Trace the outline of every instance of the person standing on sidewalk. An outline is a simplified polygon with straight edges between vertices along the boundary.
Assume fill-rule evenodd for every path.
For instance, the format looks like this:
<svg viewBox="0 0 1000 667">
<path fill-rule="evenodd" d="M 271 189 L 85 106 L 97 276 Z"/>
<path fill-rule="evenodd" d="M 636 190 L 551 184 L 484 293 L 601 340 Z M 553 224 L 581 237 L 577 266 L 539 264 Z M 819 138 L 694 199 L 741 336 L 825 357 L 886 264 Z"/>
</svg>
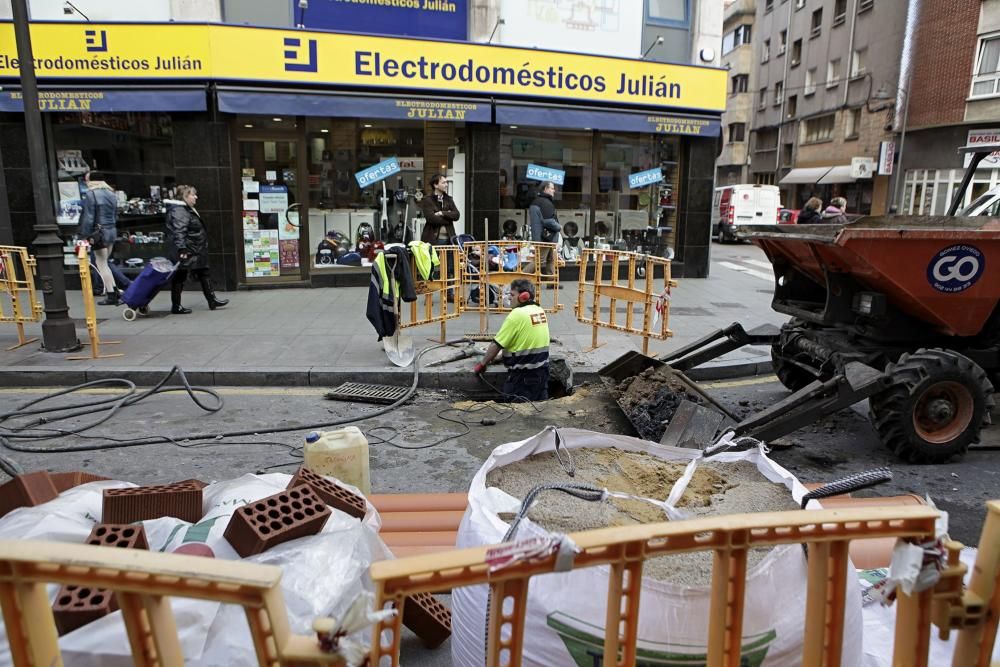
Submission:
<svg viewBox="0 0 1000 667">
<path fill-rule="evenodd" d="M 117 235 L 117 198 L 112 188 L 105 180 L 103 173 L 91 170 L 84 177 L 88 190 L 84 195 L 79 224 L 78 237 L 88 239 L 93 252 L 96 266 L 104 286 L 104 299 L 97 304 L 118 306 L 119 294 L 108 260 Z"/>
<path fill-rule="evenodd" d="M 554 183 L 548 181 L 543 183 L 542 188 L 529 207 L 528 211 L 531 231 L 531 239 L 537 242 L 554 243 L 561 230 L 553 200 L 557 188 Z M 541 263 L 543 274 L 548 276 L 555 275 L 555 248 L 545 247 L 538 255 L 537 261 Z"/>
<path fill-rule="evenodd" d="M 175 190 L 178 200 L 170 199 L 166 200 L 166 223 L 168 240 L 171 246 L 171 260 L 179 264 L 171 281 L 171 297 L 172 303 L 171 314 L 187 314 L 193 312 L 182 305 L 181 301 L 184 285 L 190 272 L 200 283 L 208 305 L 211 310 L 223 307 L 228 304 L 228 300 L 216 298 L 209 274 L 207 231 L 195 207 L 198 197 L 197 191 L 193 186 L 178 185 Z"/>
<path fill-rule="evenodd" d="M 421 199 L 420 205 L 425 221 L 421 236 L 421 241 L 437 246 L 451 244 L 456 234 L 454 223 L 459 220 L 460 214 L 452 198 L 448 193 L 448 182 L 444 175 L 436 174 L 429 180 L 431 191 Z M 453 291 L 449 290 L 447 297 L 449 302 L 455 301 Z M 448 264 L 448 279 L 453 276 L 454 267 Z"/>
</svg>

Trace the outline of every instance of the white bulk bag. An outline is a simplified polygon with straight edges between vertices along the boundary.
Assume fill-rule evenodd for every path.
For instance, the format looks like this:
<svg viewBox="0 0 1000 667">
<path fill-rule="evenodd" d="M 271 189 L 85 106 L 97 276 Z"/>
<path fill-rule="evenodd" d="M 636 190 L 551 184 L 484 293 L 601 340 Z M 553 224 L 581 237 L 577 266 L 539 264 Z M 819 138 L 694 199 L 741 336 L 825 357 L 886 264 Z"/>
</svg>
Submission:
<svg viewBox="0 0 1000 667">
<path fill-rule="evenodd" d="M 577 665 L 584 667 L 601 664 L 609 567 L 602 566 L 534 577 L 528 591 L 523 657 L 524 665 Z M 808 566 L 800 545 L 788 545 L 775 548 L 747 574 L 743 628 L 743 662 L 750 666 L 796 667 L 801 664 Z M 698 664 L 698 657 L 707 653 L 710 586 L 684 586 L 643 578 L 637 643 L 641 662 L 648 664 Z M 487 492 L 486 478 L 489 471 L 536 454 L 555 450 L 555 434 L 551 427 L 530 439 L 498 446 L 473 478 L 469 494 L 469 505 L 458 532 L 458 548 L 500 543 L 509 526 L 497 516 L 519 504 L 496 487 Z M 452 660 L 459 667 L 480 667 L 485 664 L 484 649 L 488 586 L 454 588 L 452 595 L 453 615 Z M 670 448 L 633 438 L 574 429 L 559 429 L 563 446 L 570 449 L 615 447 L 622 450 L 644 452 L 668 460 L 684 462 L 700 455 L 698 450 Z M 855 667 L 861 663 L 862 631 L 860 591 L 853 566 L 849 566 L 842 665 Z M 717 462 L 749 461 L 769 480 L 786 485 L 797 501 L 807 492 L 794 476 L 757 449 L 741 452 L 724 452 L 711 458 Z M 516 540 L 549 533 L 526 518 L 519 525 Z"/>
</svg>

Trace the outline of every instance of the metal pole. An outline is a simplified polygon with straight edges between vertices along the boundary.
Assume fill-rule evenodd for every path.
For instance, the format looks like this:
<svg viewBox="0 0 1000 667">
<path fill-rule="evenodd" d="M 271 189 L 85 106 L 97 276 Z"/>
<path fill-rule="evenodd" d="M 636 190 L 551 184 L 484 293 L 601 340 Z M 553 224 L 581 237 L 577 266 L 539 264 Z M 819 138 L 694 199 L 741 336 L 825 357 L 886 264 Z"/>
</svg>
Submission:
<svg viewBox="0 0 1000 667">
<path fill-rule="evenodd" d="M 63 265 L 63 243 L 58 234 L 51 195 L 52 189 L 43 137 L 42 120 L 39 104 L 37 82 L 35 73 L 26 0 L 11 0 L 23 98 L 25 125 L 34 199 L 36 237 L 32 243 L 37 261 L 38 282 L 44 298 L 45 318 L 42 324 L 42 348 L 49 352 L 67 352 L 81 348 L 73 321 L 69 317 Z"/>
<path fill-rule="evenodd" d="M 893 173 L 895 179 L 892 200 L 889 206 L 896 206 L 897 214 L 905 214 L 902 210 L 902 204 L 899 200 L 899 187 L 901 182 L 905 181 L 905 172 L 903 166 L 903 162 L 906 132 L 909 105 L 910 101 L 909 89 L 911 80 L 907 79 L 907 87 L 905 91 L 906 99 L 903 116 L 900 141 L 898 167 Z"/>
</svg>

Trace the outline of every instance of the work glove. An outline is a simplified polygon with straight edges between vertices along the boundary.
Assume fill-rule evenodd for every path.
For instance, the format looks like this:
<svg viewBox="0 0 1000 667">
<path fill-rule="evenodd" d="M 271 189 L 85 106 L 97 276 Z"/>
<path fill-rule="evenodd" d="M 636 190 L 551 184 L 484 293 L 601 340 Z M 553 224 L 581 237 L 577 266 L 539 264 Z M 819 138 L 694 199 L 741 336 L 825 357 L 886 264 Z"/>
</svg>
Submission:
<svg viewBox="0 0 1000 667">
<path fill-rule="evenodd" d="M 477 363 L 474 368 L 474 374 L 479 375 L 481 375 L 486 370 L 486 366 L 482 363 Z"/>
</svg>

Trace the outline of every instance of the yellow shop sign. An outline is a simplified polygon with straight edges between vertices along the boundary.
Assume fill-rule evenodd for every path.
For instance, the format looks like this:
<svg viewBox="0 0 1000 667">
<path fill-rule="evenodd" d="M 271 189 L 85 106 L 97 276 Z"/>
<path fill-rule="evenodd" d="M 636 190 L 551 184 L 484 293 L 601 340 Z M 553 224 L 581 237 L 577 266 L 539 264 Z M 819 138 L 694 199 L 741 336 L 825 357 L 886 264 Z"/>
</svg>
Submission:
<svg viewBox="0 0 1000 667">
<path fill-rule="evenodd" d="M 40 78 L 85 79 L 184 79 L 299 83 L 479 94 L 525 96 L 721 112 L 725 107 L 727 77 L 725 70 L 626 59 L 465 43 L 236 26 L 176 24 L 101 24 L 96 23 L 34 23 L 31 28 L 36 70 Z M 0 77 L 17 78 L 20 73 L 11 23 L 0 24 Z M 414 108 L 414 115 L 436 116 L 444 110 Z"/>
</svg>

